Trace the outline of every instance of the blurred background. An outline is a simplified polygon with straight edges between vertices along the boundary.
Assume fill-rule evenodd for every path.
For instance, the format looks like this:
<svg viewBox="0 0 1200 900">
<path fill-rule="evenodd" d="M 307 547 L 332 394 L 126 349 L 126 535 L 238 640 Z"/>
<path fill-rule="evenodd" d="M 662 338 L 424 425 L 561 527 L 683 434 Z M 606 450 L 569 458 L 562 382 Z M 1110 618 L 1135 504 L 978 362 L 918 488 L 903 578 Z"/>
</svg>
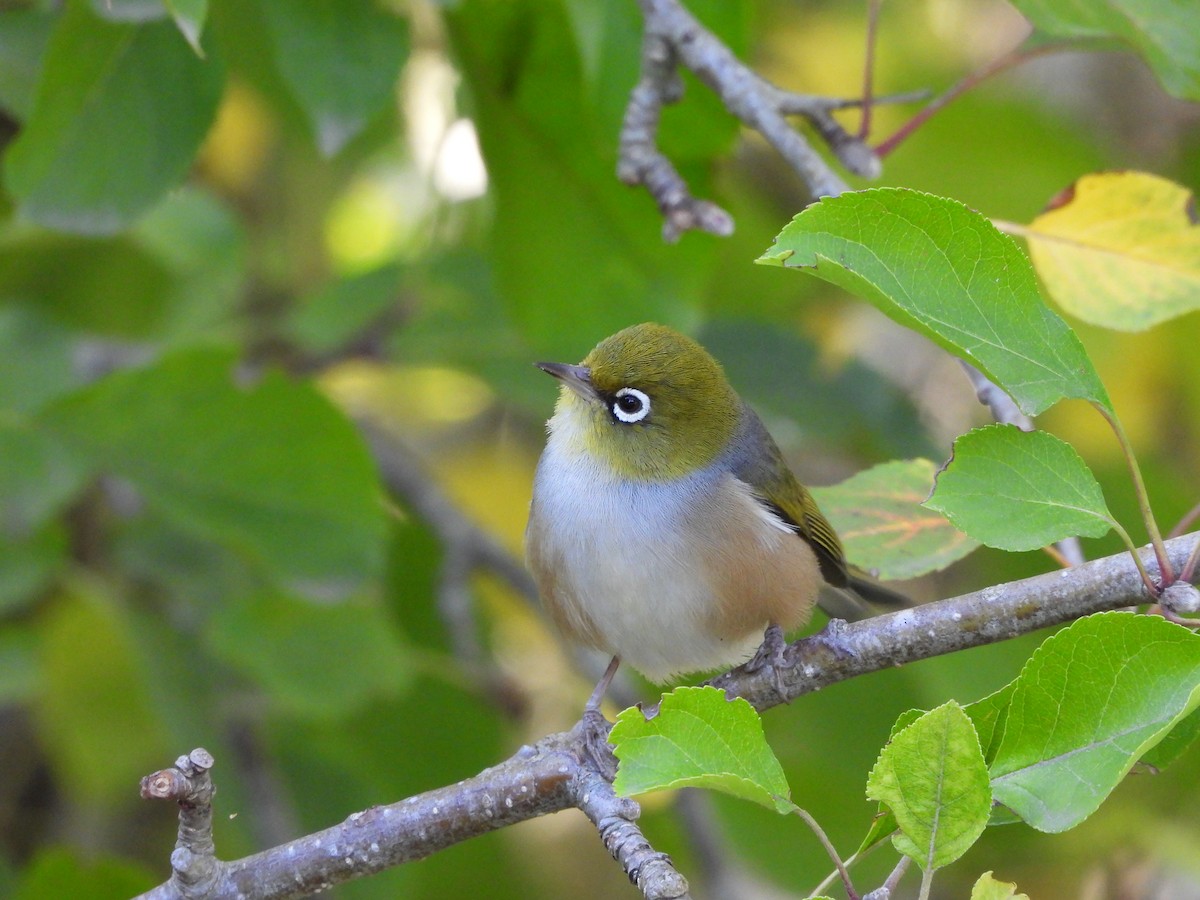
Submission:
<svg viewBox="0 0 1200 900">
<path fill-rule="evenodd" d="M 469 569 L 419 500 L 439 495 L 519 560 L 531 479 L 556 388 L 531 361 L 579 361 L 599 339 L 633 322 L 659 320 L 699 337 L 762 414 L 804 482 L 829 485 L 882 460 L 923 456 L 942 462 L 955 435 L 988 419 L 954 360 L 816 278 L 751 264 L 808 198 L 801 180 L 690 76 L 684 101 L 665 112 L 661 145 L 699 196 L 715 199 L 737 219 L 732 238 L 693 234 L 666 246 L 652 199 L 615 181 L 617 129 L 637 72 L 640 17 L 632 0 L 463 0 L 459 2 L 212 0 L 207 6 L 144 0 L 6 3 L 0 17 L 0 457 L 0 896 L 127 897 L 168 877 L 176 811 L 137 799 L 138 779 L 200 745 L 216 756 L 218 855 L 232 859 L 339 822 L 354 811 L 455 782 L 574 722 L 590 686 L 504 573 Z M 1195 187 L 1200 181 L 1200 112 L 1168 96 L 1134 55 L 1074 51 L 1045 56 L 981 85 L 934 117 L 886 161 L 882 181 L 958 198 L 986 215 L 1024 223 L 1080 175 L 1101 169 L 1142 168 Z M 1200 897 L 1195 749 L 1162 775 L 1137 770 L 1093 819 L 1061 836 L 997 827 L 935 883 L 938 897 L 962 897 L 986 869 L 1036 897 Z M 796 801 L 816 816 L 845 855 L 858 844 L 875 810 L 863 798 L 866 776 L 900 711 L 979 698 L 1014 678 L 1041 635 L 843 683 L 765 716 L 768 738 L 784 763 Z M 1077 325 L 1135 444 L 1164 530 L 1193 506 L 1200 452 L 1199 320 L 1194 315 L 1134 336 Z M 429 859 L 336 889 L 338 897 L 636 897 L 582 815 L 564 813 L 476 839 Z M 867 4 L 789 0 L 693 0 L 687 6 L 768 79 L 804 93 L 855 96 L 862 88 Z M 1029 27 L 1009 4 L 989 0 L 898 0 L 882 8 L 876 92 L 939 90 L 1018 45 Z M 747 897 L 804 896 L 829 868 L 803 824 L 732 799 L 712 797 L 718 840 Z M 1143 541 L 1120 455 L 1105 424 L 1083 404 L 1061 404 L 1038 422 L 1075 444 L 1098 475 L 1112 511 Z M 926 601 L 1050 569 L 1049 556 L 984 551 L 904 589 Z M 702 850 L 670 794 L 645 798 L 643 826 L 705 895 L 705 874 L 721 861 Z M 883 140 L 919 107 L 876 108 L 871 142 Z M 877 884 L 895 861 L 889 849 L 864 862 L 859 885 Z M 1084 543 L 1090 557 L 1119 551 L 1113 537 Z M 381 482 L 379 461 L 401 472 Z"/>
</svg>

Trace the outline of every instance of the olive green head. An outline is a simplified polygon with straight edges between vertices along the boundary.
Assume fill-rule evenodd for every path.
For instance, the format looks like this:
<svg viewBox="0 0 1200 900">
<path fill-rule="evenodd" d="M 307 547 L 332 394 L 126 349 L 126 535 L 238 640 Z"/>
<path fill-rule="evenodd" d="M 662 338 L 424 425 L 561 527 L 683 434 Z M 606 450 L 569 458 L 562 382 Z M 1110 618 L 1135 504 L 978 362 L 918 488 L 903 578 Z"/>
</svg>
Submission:
<svg viewBox="0 0 1200 900">
<path fill-rule="evenodd" d="M 641 480 L 664 480 L 685 475 L 710 463 L 727 447 L 736 429 L 742 405 L 717 361 L 695 341 L 666 327 L 649 323 L 629 327 L 601 341 L 578 366 L 539 362 L 538 367 L 564 382 L 551 428 L 574 445 L 570 449 L 588 453 L 610 465 L 621 476 Z"/>
</svg>

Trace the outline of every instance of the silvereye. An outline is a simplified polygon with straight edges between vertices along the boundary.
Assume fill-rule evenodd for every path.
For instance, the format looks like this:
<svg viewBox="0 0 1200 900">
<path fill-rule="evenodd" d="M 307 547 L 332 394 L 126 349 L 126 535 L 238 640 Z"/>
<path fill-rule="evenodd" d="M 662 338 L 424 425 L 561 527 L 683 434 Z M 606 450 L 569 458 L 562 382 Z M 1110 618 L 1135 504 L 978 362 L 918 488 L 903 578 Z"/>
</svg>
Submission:
<svg viewBox="0 0 1200 900">
<path fill-rule="evenodd" d="M 732 388 L 718 362 L 696 342 L 662 325 L 641 323 L 601 341 L 580 364 L 537 363 L 563 384 L 536 473 L 526 539 L 527 560 L 548 613 L 559 630 L 573 642 L 611 654 L 614 660 L 588 706 L 596 706 L 621 659 L 658 683 L 674 675 L 736 665 L 751 657 L 769 625 L 788 631 L 807 623 L 823 581 L 842 588 L 859 579 L 847 567 L 839 540 L 805 487 L 797 481 L 759 417 Z"/>
</svg>

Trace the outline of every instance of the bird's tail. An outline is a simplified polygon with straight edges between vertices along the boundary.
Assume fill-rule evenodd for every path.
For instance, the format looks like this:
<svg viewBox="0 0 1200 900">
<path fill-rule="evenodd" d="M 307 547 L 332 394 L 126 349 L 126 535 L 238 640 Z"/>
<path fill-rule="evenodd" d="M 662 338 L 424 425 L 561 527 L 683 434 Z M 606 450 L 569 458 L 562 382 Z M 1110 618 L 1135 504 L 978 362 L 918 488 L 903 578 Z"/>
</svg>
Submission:
<svg viewBox="0 0 1200 900">
<path fill-rule="evenodd" d="M 848 581 L 846 587 L 823 586 L 819 595 L 818 602 L 822 610 L 829 616 L 853 621 L 858 621 L 877 614 L 878 610 L 872 607 L 884 607 L 890 609 L 908 608 L 915 605 L 911 599 L 900 592 L 885 586 L 861 569 L 851 566 L 848 570 Z"/>
<path fill-rule="evenodd" d="M 849 588 L 869 602 L 876 605 L 895 609 L 911 607 L 915 605 L 914 601 L 906 595 L 882 584 L 868 573 L 856 567 L 849 567 Z"/>
</svg>

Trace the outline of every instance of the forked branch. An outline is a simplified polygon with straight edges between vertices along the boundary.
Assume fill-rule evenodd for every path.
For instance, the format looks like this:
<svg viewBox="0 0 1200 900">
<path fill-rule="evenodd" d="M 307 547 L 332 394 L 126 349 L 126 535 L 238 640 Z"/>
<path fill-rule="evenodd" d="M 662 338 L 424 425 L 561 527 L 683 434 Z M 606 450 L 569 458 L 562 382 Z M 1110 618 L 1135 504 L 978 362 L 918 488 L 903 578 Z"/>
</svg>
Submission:
<svg viewBox="0 0 1200 900">
<path fill-rule="evenodd" d="M 180 802 L 180 833 L 171 880 L 143 896 L 155 900 L 294 898 L 425 856 L 469 838 L 522 821 L 571 808 L 581 809 L 594 824 L 607 847 L 645 898 L 676 900 L 689 896 L 687 882 L 664 855 L 655 851 L 636 826 L 637 803 L 617 796 L 583 749 L 583 729 L 549 735 L 503 762 L 457 784 L 355 814 L 337 826 L 240 860 L 220 863 L 211 852 L 211 794 L 192 790 L 206 779 L 212 759 L 181 758 L 182 774 L 156 773 L 148 782 L 183 787 L 147 794 Z M 1094 613 L 1147 602 L 1140 576 L 1126 552 L 1073 567 L 851 624 L 836 621 L 820 633 L 788 645 L 778 674 L 771 665 L 735 669 L 710 681 L 730 695 L 744 697 L 760 711 L 849 678 L 959 650 L 1004 640 Z M 1200 541 L 1200 532 L 1169 540 L 1165 548 L 1169 562 L 1178 570 Z M 1154 554 L 1143 549 L 1144 565 L 1156 568 Z"/>
<path fill-rule="evenodd" d="M 839 194 L 849 187 L 804 137 L 787 122 L 788 115 L 804 117 L 847 171 L 866 177 L 877 177 L 880 161 L 862 138 L 848 133 L 832 115 L 835 110 L 858 105 L 857 101 L 793 93 L 771 84 L 738 60 L 723 42 L 706 29 L 676 0 L 639 0 L 644 20 L 640 76 L 627 106 L 619 141 L 618 177 L 627 184 L 644 186 L 656 200 L 664 217 L 663 238 L 671 243 L 689 228 L 726 236 L 733 231 L 731 215 L 713 203 L 692 196 L 685 181 L 655 143 L 662 107 L 682 99 L 683 89 L 679 68 L 689 69 L 718 96 L 728 111 L 746 126 L 760 133 L 804 180 L 813 197 Z"/>
</svg>

